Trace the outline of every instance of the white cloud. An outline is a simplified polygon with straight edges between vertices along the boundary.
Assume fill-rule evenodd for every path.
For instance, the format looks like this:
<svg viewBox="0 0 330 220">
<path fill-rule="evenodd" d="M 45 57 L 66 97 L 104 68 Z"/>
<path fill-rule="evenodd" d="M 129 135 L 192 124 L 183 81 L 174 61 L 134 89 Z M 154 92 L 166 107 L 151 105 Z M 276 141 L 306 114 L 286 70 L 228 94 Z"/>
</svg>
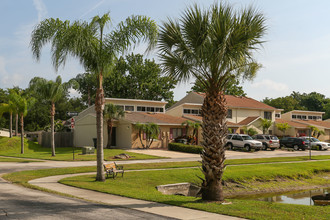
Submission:
<svg viewBox="0 0 330 220">
<path fill-rule="evenodd" d="M 289 91 L 289 86 L 283 83 L 276 82 L 268 79 L 262 79 L 264 80 L 251 84 L 251 87 L 257 89 L 264 89 L 269 91 L 280 92 L 282 93 L 285 92 Z"/>
<path fill-rule="evenodd" d="M 72 88 L 71 88 L 67 91 L 69 91 L 69 96 L 72 98 L 81 97 L 81 94 L 76 90 Z"/>
<path fill-rule="evenodd" d="M 38 22 L 42 21 L 45 16 L 46 16 L 48 12 L 46 7 L 42 0 L 33 0 L 33 3 L 38 13 Z"/>
</svg>

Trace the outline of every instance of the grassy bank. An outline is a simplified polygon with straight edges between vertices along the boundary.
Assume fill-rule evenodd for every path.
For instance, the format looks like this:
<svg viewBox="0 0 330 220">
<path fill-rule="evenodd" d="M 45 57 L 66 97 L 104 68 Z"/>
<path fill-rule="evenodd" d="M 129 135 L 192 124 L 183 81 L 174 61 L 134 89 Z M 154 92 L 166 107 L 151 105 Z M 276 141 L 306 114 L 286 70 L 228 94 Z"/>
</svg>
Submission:
<svg viewBox="0 0 330 220">
<path fill-rule="evenodd" d="M 73 161 L 73 148 L 62 148 L 60 147 L 56 148 L 56 156 L 54 157 L 51 156 L 51 148 L 45 148 L 34 142 L 26 140 L 25 138 L 24 143 L 24 154 L 20 153 L 21 146 L 20 143 L 20 137 L 14 137 L 10 138 L 4 137 L 0 137 L 0 156 L 7 156 L 23 158 L 29 158 L 50 160 L 63 161 Z M 104 160 L 117 160 L 112 158 L 115 156 L 122 153 L 126 153 L 133 157 L 129 159 L 131 160 L 152 159 L 161 158 L 161 157 L 129 152 L 123 150 L 117 149 L 104 149 Z M 82 152 L 80 148 L 76 148 L 74 156 L 76 161 L 91 161 L 96 160 L 96 154 L 92 155 L 82 155 Z"/>
<path fill-rule="evenodd" d="M 292 216 L 296 219 L 329 219 L 330 207 L 321 207 L 270 203 L 266 202 L 249 200 L 227 199 L 233 205 L 222 205 L 215 203 L 205 203 L 197 198 L 191 197 L 175 196 L 163 195 L 154 189 L 156 185 L 184 182 L 200 183 L 196 176 L 203 176 L 198 168 L 192 169 L 186 169 L 151 171 L 129 172 L 125 173 L 124 179 L 119 177 L 115 180 L 109 179 L 104 182 L 95 182 L 95 175 L 85 175 L 61 180 L 62 183 L 75 186 L 113 194 L 181 206 L 203 210 L 218 213 L 254 219 L 293 219 Z M 329 180 L 322 178 L 323 173 L 327 175 L 330 170 L 330 161 L 320 161 L 318 162 L 295 163 L 285 164 L 270 164 L 243 166 L 230 166 L 226 168 L 224 178 L 228 184 L 225 188 L 226 194 L 250 192 L 261 192 L 264 190 L 277 188 L 287 190 L 293 186 L 307 186 L 324 185 L 329 184 Z M 78 168 L 66 168 L 19 172 L 5 175 L 4 178 L 22 185 L 29 186 L 26 181 L 47 176 L 74 173 L 95 171 L 95 167 L 80 167 Z M 126 170 L 151 168 L 180 167 L 180 164 L 160 163 L 155 164 L 133 164 L 125 165 Z M 189 162 L 184 162 L 186 166 L 190 166 Z"/>
<path fill-rule="evenodd" d="M 14 162 L 23 163 L 38 162 L 43 162 L 41 161 L 36 160 L 22 159 L 18 158 L 2 157 L 0 155 L 0 162 Z"/>
</svg>

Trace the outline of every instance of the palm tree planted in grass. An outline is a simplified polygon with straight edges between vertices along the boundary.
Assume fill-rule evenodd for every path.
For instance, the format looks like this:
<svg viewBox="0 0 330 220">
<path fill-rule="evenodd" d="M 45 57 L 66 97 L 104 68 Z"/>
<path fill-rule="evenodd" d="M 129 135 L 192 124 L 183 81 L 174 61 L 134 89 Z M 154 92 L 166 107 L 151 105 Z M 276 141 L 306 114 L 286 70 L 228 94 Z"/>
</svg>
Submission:
<svg viewBox="0 0 330 220">
<path fill-rule="evenodd" d="M 260 66 L 253 58 L 253 52 L 263 43 L 262 39 L 266 29 L 264 16 L 251 7 L 249 7 L 238 12 L 234 11 L 233 7 L 228 4 L 219 3 L 213 5 L 209 8 L 205 10 L 200 8 L 196 5 L 185 10 L 185 11 L 179 20 L 169 20 L 164 23 L 160 31 L 159 44 L 159 54 L 165 73 L 174 79 L 180 81 L 187 81 L 193 77 L 205 88 L 205 96 L 202 108 L 203 151 L 201 155 L 202 159 L 202 168 L 205 178 L 202 185 L 202 198 L 205 200 L 224 201 L 223 188 L 221 182 L 225 166 L 224 164 L 225 158 L 225 139 L 227 132 L 227 123 L 226 117 L 227 113 L 226 102 L 224 92 L 230 79 L 253 79 Z"/>
<path fill-rule="evenodd" d="M 104 114 L 104 116 L 107 122 L 107 129 L 108 137 L 107 148 L 109 149 L 111 148 L 112 138 L 113 120 L 123 118 L 125 115 L 125 113 L 122 108 L 119 107 L 110 103 L 110 104 L 105 105 Z"/>
<path fill-rule="evenodd" d="M 261 125 L 263 132 L 264 135 L 267 131 L 268 133 L 268 131 L 272 124 L 272 121 L 267 119 L 261 119 Z"/>
<path fill-rule="evenodd" d="M 71 86 L 72 82 L 62 84 L 62 80 L 60 76 L 58 76 L 55 81 L 51 80 L 47 80 L 43 78 L 38 77 L 34 77 L 29 83 L 29 87 L 39 95 L 45 100 L 49 101 L 51 106 L 50 108 L 51 128 L 51 142 L 52 156 L 56 156 L 55 151 L 55 141 L 54 137 L 55 133 L 55 125 L 54 121 L 55 115 L 55 103 L 60 100 L 64 95 L 65 97 L 65 93 Z"/>
<path fill-rule="evenodd" d="M 142 147 L 147 149 L 150 148 L 152 144 L 154 139 L 157 139 L 160 133 L 160 130 L 158 125 L 154 123 L 148 123 L 144 124 L 140 123 L 136 123 L 134 126 L 138 131 L 139 138 L 141 143 Z M 144 145 L 142 140 L 141 135 L 143 135 L 145 136 L 146 144 Z"/>
<path fill-rule="evenodd" d="M 15 134 L 17 137 L 18 131 L 18 119 L 17 114 L 18 116 L 17 107 L 15 103 L 14 104 L 15 95 L 17 95 L 18 94 L 16 90 L 12 89 L 8 89 L 9 94 L 8 97 L 8 102 L 6 103 L 0 103 L 0 115 L 1 117 L 3 113 L 9 113 L 10 118 L 9 121 L 9 137 L 12 138 L 12 128 L 13 114 L 17 115 L 16 116 L 16 125 L 15 130 L 16 130 Z"/>
<path fill-rule="evenodd" d="M 111 67 L 114 63 L 117 55 L 133 47 L 133 45 L 142 41 L 149 43 L 148 49 L 151 49 L 156 43 L 158 31 L 155 22 L 144 16 L 131 16 L 124 21 L 119 23 L 117 27 L 110 32 L 106 33 L 105 28 L 111 21 L 109 14 L 108 12 L 102 16 L 96 16 L 92 18 L 91 22 L 77 21 L 73 22 L 50 18 L 39 23 L 32 32 L 31 42 L 31 46 L 34 57 L 38 60 L 40 60 L 41 50 L 44 45 L 50 42 L 52 43 L 52 60 L 56 71 L 60 65 L 64 65 L 68 55 L 78 58 L 87 71 L 97 75 L 97 88 L 95 101 L 97 140 L 97 170 L 96 181 L 104 181 L 105 177 L 103 169 L 103 117 L 104 103 L 103 76 L 111 71 Z"/>
</svg>

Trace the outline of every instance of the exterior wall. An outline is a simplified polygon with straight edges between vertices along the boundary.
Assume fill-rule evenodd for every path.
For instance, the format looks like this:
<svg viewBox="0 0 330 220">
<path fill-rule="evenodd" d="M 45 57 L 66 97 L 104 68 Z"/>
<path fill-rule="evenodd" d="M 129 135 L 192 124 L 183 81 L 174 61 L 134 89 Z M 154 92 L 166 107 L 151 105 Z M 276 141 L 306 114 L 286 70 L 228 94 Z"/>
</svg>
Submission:
<svg viewBox="0 0 330 220">
<path fill-rule="evenodd" d="M 10 132 L 8 131 L 0 130 L 0 136 L 5 137 L 9 137 L 10 136 Z"/>
<path fill-rule="evenodd" d="M 291 127 L 285 131 L 285 136 L 288 136 L 295 137 L 298 131 L 298 129 L 293 127 Z M 274 128 L 274 135 L 279 136 L 277 137 L 281 137 L 283 136 L 283 132 L 277 129 L 275 125 Z"/>
<path fill-rule="evenodd" d="M 320 112 L 304 111 L 296 111 L 295 110 L 282 114 L 282 119 L 287 120 L 292 120 L 292 118 L 292 115 L 303 115 L 307 116 L 307 120 L 308 120 L 308 116 L 320 116 L 322 119 L 322 115 L 324 115 Z M 320 119 L 317 120 L 320 121 Z M 294 119 L 293 120 L 295 120 L 297 119 Z M 298 120 L 299 120 L 298 118 L 297 121 Z M 311 120 L 310 118 L 309 120 Z"/>
<path fill-rule="evenodd" d="M 183 115 L 183 105 L 179 105 L 181 106 L 178 106 L 169 110 L 166 111 L 166 114 L 173 116 L 180 117 Z"/>
<path fill-rule="evenodd" d="M 236 123 L 238 123 L 242 121 L 248 117 L 253 116 L 259 116 L 263 118 L 263 111 L 261 110 L 245 109 L 235 109 L 236 115 L 236 117 L 235 118 L 233 114 L 233 118 L 231 122 Z M 233 111 L 234 113 L 234 108 Z M 229 119 L 228 121 L 230 121 Z"/>
<path fill-rule="evenodd" d="M 96 126 L 96 120 L 95 116 L 91 115 L 87 115 L 87 116 L 80 119 L 75 122 L 74 135 L 74 147 L 90 146 L 94 146 L 93 139 L 97 137 Z M 106 146 L 107 140 L 107 127 L 105 122 L 103 122 L 103 138 L 104 147 Z"/>
<path fill-rule="evenodd" d="M 132 124 L 131 124 L 127 122 L 120 121 L 118 124 L 116 132 L 116 148 L 124 149 L 128 149 L 132 147 L 131 135 L 132 131 Z"/>
</svg>

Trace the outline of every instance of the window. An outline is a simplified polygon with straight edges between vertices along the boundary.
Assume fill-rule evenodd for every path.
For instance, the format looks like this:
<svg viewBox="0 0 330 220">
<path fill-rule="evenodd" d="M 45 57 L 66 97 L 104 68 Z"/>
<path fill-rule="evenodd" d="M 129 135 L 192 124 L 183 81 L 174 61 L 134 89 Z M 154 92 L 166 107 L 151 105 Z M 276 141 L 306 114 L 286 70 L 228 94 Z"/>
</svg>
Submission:
<svg viewBox="0 0 330 220">
<path fill-rule="evenodd" d="M 275 115 L 276 118 L 281 118 L 281 114 L 277 113 Z"/>
<path fill-rule="evenodd" d="M 302 119 L 306 119 L 306 115 L 302 115 Z"/>
<path fill-rule="evenodd" d="M 164 108 L 160 107 L 155 107 L 141 106 L 137 106 L 137 111 L 140 112 L 164 112 Z"/>
<path fill-rule="evenodd" d="M 297 115 L 298 120 L 299 119 L 302 119 L 302 116 L 301 115 Z"/>
<path fill-rule="evenodd" d="M 146 111 L 146 107 L 142 106 L 137 106 L 137 111 L 140 111 L 145 112 Z"/>
<path fill-rule="evenodd" d="M 296 119 L 297 117 L 297 115 L 292 115 L 292 119 Z"/>
<path fill-rule="evenodd" d="M 175 128 L 171 129 L 172 131 L 172 138 L 174 139 L 183 135 L 183 129 L 181 128 Z"/>
<path fill-rule="evenodd" d="M 264 114 L 264 118 L 270 120 L 272 119 L 272 112 L 269 112 L 265 111 Z"/>
<path fill-rule="evenodd" d="M 310 120 L 313 119 L 313 116 L 308 116 L 309 121 Z"/>
<path fill-rule="evenodd" d="M 165 109 L 161 108 L 156 107 L 156 112 L 164 112 L 164 110 Z"/>
<path fill-rule="evenodd" d="M 322 117 L 321 116 L 317 116 L 317 119 L 322 119 Z"/>
<path fill-rule="evenodd" d="M 125 111 L 134 111 L 134 106 L 127 106 L 129 105 L 125 106 Z"/>
<path fill-rule="evenodd" d="M 315 120 L 318 118 L 316 116 L 312 116 L 312 119 Z"/>
<path fill-rule="evenodd" d="M 201 110 L 195 109 L 183 109 L 183 114 L 186 114 L 199 115 L 201 114 Z"/>
<path fill-rule="evenodd" d="M 124 106 L 122 105 L 116 105 L 117 108 L 123 110 L 124 110 Z"/>
<path fill-rule="evenodd" d="M 232 118 L 232 109 L 228 109 L 227 112 L 227 118 Z"/>
</svg>

